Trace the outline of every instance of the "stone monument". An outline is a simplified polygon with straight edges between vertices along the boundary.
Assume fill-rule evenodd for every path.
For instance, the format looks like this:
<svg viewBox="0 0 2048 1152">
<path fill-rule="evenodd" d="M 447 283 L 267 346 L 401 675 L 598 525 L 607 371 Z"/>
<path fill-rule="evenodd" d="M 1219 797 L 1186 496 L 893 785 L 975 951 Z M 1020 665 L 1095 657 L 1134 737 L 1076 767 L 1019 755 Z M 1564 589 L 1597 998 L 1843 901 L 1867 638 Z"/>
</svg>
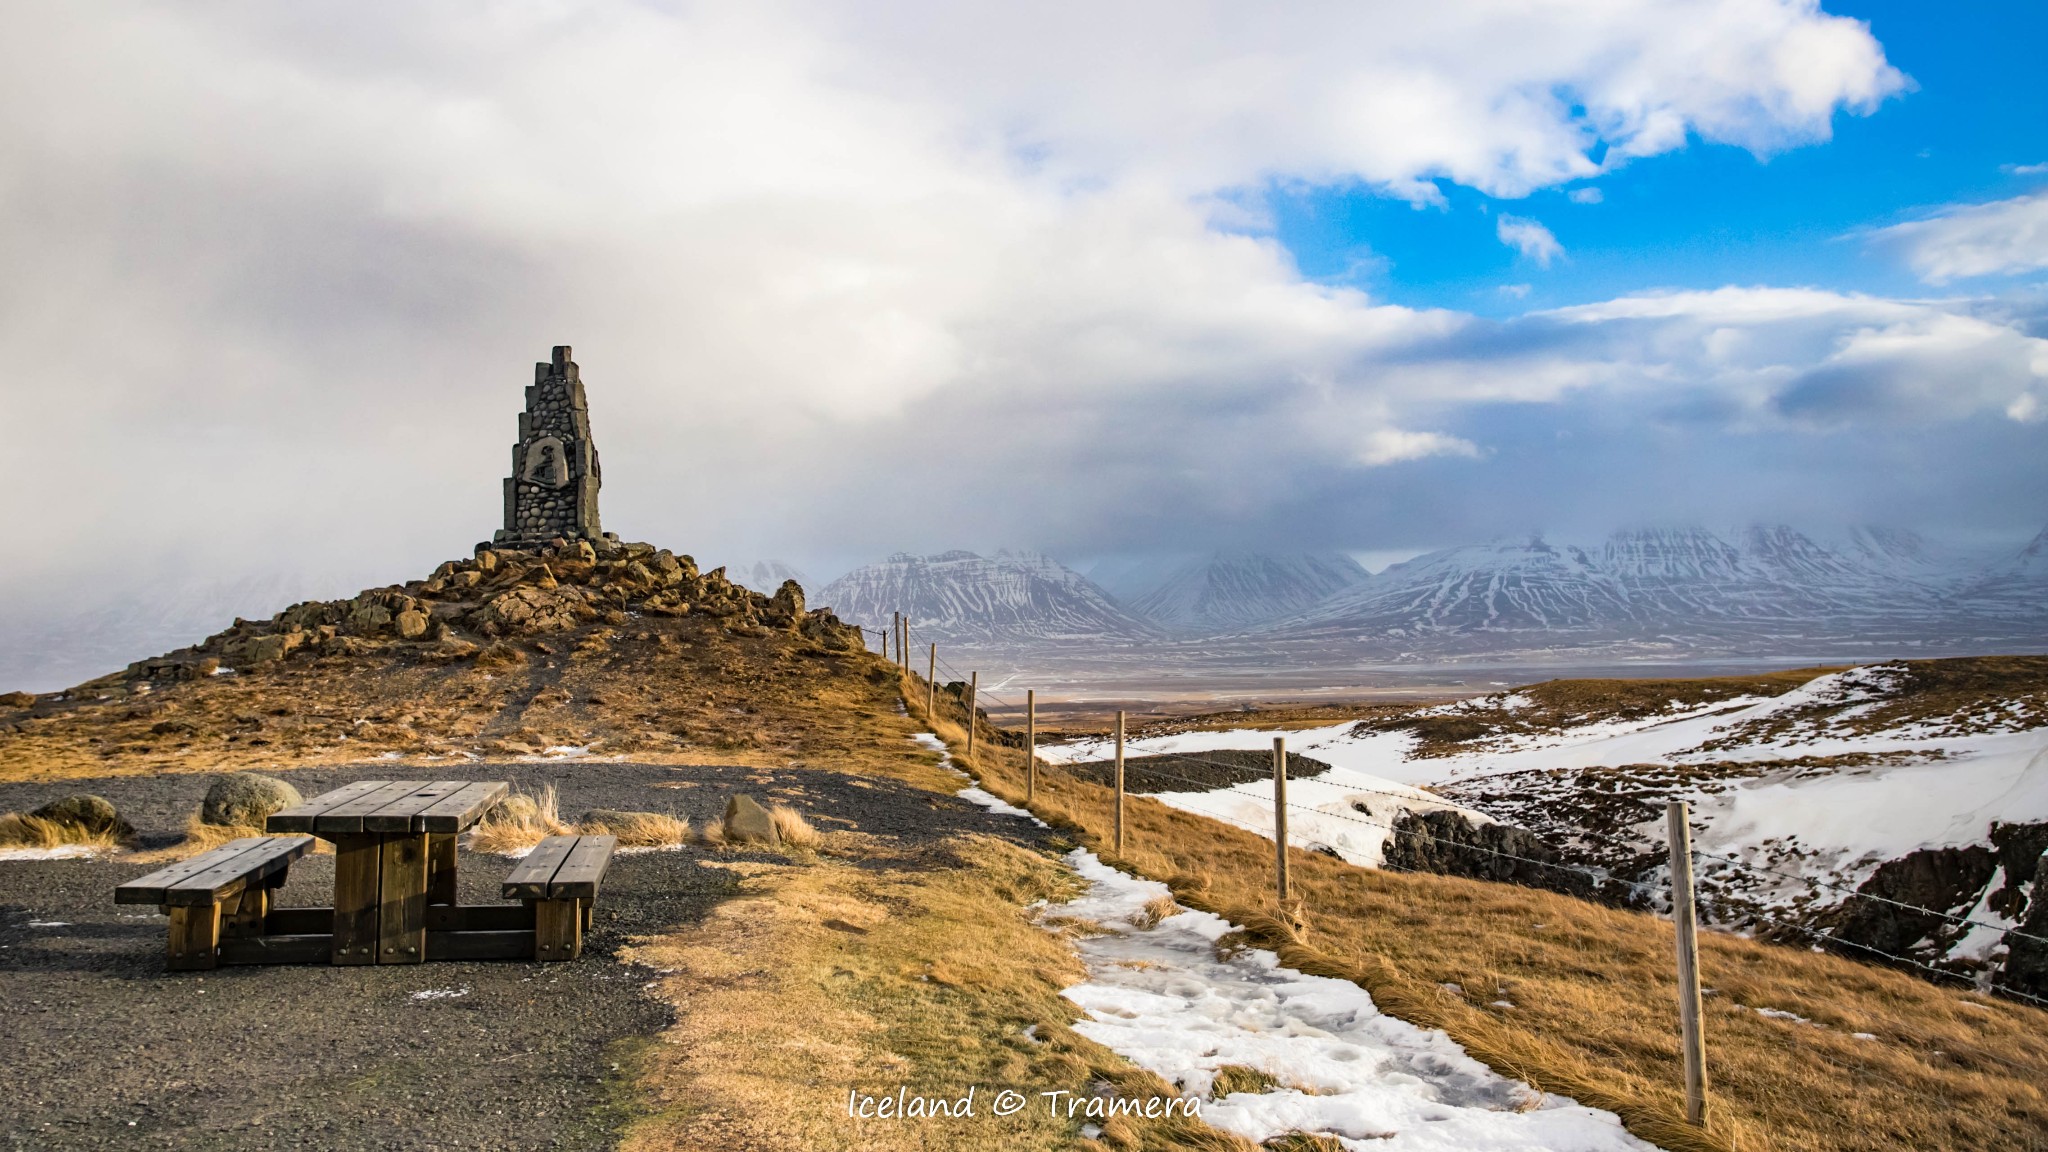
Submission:
<svg viewBox="0 0 2048 1152">
<path fill-rule="evenodd" d="M 598 510 L 601 469 L 590 428 L 587 403 L 577 364 L 570 359 L 571 347 L 555 346 L 550 361 L 536 364 L 535 383 L 526 389 L 526 408 L 519 418 L 519 438 L 513 449 L 511 474 L 504 482 L 504 527 L 494 534 L 494 546 L 537 548 L 554 539 L 604 541 Z"/>
</svg>

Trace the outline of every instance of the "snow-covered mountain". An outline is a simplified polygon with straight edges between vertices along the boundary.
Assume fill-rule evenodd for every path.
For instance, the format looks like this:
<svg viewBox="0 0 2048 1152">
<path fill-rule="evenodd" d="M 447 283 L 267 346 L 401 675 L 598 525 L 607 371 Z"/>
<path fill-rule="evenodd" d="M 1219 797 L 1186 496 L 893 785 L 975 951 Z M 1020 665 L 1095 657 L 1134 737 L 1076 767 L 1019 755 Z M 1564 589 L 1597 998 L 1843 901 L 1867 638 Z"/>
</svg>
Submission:
<svg viewBox="0 0 2048 1152">
<path fill-rule="evenodd" d="M 1159 629 L 1127 612 L 1097 585 L 1048 557 L 1036 553 L 1000 551 L 987 558 L 964 550 L 930 556 L 894 555 L 882 563 L 859 568 L 824 587 L 810 599 L 816 606 L 829 606 L 842 618 L 872 628 L 886 628 L 896 611 L 909 615 L 916 635 L 952 643 L 1115 642 L 1161 638 Z"/>
<path fill-rule="evenodd" d="M 1448 549 L 1418 557 L 1268 627 L 1274 635 L 1381 643 L 1404 654 L 1459 655 L 1486 652 L 1635 647 L 1677 653 L 1774 654 L 1842 643 L 1971 646 L 2048 641 L 2048 536 L 1989 576 L 1973 577 L 1965 556 L 1943 555 L 1909 533 L 1864 528 L 1825 542 L 1783 525 L 1762 525 L 1725 535 L 1694 527 L 1619 531 L 1597 546 L 1554 543 L 1538 537 Z"/>
<path fill-rule="evenodd" d="M 734 582 L 754 591 L 773 596 L 785 580 L 795 580 L 810 593 L 810 581 L 802 572 L 779 560 L 763 559 L 746 566 L 737 566 L 729 569 L 727 575 Z"/>
<path fill-rule="evenodd" d="M 1237 629 L 1309 608 L 1332 594 L 1370 579 L 1368 572 L 1342 553 L 1312 553 L 1273 555 L 1242 552 L 1219 552 L 1175 569 L 1157 587 L 1126 603 L 1140 616 L 1174 630 L 1194 634 L 1212 634 Z"/>
</svg>

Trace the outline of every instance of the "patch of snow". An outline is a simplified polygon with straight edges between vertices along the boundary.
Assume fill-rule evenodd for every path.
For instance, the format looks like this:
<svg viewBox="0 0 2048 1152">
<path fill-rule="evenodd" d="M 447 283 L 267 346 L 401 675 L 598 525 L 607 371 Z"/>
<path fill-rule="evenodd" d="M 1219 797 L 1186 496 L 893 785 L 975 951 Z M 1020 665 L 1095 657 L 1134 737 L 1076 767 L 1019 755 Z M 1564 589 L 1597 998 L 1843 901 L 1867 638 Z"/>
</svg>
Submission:
<svg viewBox="0 0 2048 1152">
<path fill-rule="evenodd" d="M 26 927 L 34 928 L 53 928 L 70 926 L 71 922 L 57 921 L 28 921 Z"/>
<path fill-rule="evenodd" d="M 1067 860 L 1091 885 L 1088 893 L 1059 911 L 1109 929 L 1074 941 L 1091 977 L 1063 993 L 1089 1014 L 1074 1029 L 1173 1083 L 1187 1095 L 1207 1097 L 1219 1070 L 1231 1065 L 1255 1068 L 1279 1080 L 1281 1087 L 1261 1093 L 1239 1092 L 1202 1106 L 1204 1121 L 1257 1143 L 1293 1131 L 1329 1134 L 1390 1151 L 1571 1149 L 1577 1152 L 1652 1148 L 1626 1132 L 1616 1117 L 1500 1076 L 1472 1058 L 1440 1031 L 1425 1031 L 1379 1012 L 1366 990 L 1351 982 L 1301 973 L 1281 966 L 1273 953 L 1251 948 L 1219 960 L 1214 943 L 1235 926 L 1209 913 L 1184 910 L 1142 929 L 1132 922 L 1149 902 L 1168 894 L 1167 886 L 1118 873 L 1085 850 L 1075 850 Z"/>
<path fill-rule="evenodd" d="M 52 860 L 91 857 L 99 850 L 89 845 L 66 844 L 53 847 L 16 848 L 0 849 L 0 861 L 33 860 Z"/>
<path fill-rule="evenodd" d="M 450 989 L 432 989 L 415 992 L 410 994 L 410 999 L 417 1001 L 428 1001 L 466 997 L 471 992 L 467 986 Z"/>
</svg>

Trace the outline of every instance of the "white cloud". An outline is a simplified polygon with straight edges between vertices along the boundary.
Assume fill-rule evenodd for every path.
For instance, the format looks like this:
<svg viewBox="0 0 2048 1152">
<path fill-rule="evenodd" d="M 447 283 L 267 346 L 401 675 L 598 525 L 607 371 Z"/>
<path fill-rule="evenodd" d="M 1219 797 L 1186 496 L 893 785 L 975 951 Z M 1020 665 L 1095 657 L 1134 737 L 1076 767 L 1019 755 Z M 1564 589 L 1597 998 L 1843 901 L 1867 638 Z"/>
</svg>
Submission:
<svg viewBox="0 0 2048 1152">
<path fill-rule="evenodd" d="M 1604 197 L 1600 188 L 1593 186 L 1572 189 L 1568 194 L 1568 198 L 1574 203 L 1583 204 L 1598 204 L 1603 202 Z"/>
<path fill-rule="evenodd" d="M 725 558 L 938 543 L 1043 543 L 1108 537 L 1152 518 L 1252 519 L 1369 464 L 1434 455 L 1493 460 L 1457 422 L 1476 405 L 1540 402 L 1683 370 L 1597 326 L 1544 320 L 1503 331 L 1469 316 L 1387 306 L 1351 289 L 1310 283 L 1259 225 L 1270 182 L 1358 182 L 1423 200 L 1445 179 L 1503 196 L 1566 184 L 1700 137 L 1766 151 L 1826 137 L 1835 112 L 1867 110 L 1905 83 L 1864 27 L 1801 0 L 1444 1 L 1251 9 L 1214 0 L 1096 5 L 591 3 L 572 5 L 31 6 L 9 22 L 14 64 L 0 75 L 0 340 L 33 367 L 0 378 L 0 425 L 22 430 L 11 466 L 35 491 L 8 509 L 8 537 L 37 543 L 0 574 L 0 594 L 55 585 L 66 571 L 105 571 L 140 587 L 163 565 L 420 570 L 490 532 L 527 366 L 556 342 L 577 346 L 607 467 L 607 526 Z M 1602 331 L 1589 346 L 1473 351 L 1460 341 L 1576 327 Z M 988 541 L 937 539 L 975 523 Z"/>
<path fill-rule="evenodd" d="M 2026 176 L 2048 174 L 2048 162 L 2021 165 L 2013 164 L 2001 165 L 2000 171 L 2007 174 Z"/>
<path fill-rule="evenodd" d="M 1454 456 L 1475 459 L 1481 455 L 1479 448 L 1467 440 L 1435 432 L 1380 428 L 1368 434 L 1358 453 L 1358 461 L 1369 468 L 1438 456 Z"/>
<path fill-rule="evenodd" d="M 2027 273 L 2048 267 L 2048 189 L 2025 196 L 1989 203 L 1954 206 L 1926 219 L 1888 227 L 1874 232 L 1879 241 L 1902 251 L 1907 262 L 1921 278 L 1936 285 L 1960 278 Z"/>
<path fill-rule="evenodd" d="M 1505 297 L 1518 300 L 1526 298 L 1532 290 L 1532 285 L 1525 283 L 1501 284 L 1497 289 L 1498 293 Z"/>
<path fill-rule="evenodd" d="M 1562 257 L 1564 250 L 1549 229 L 1539 222 L 1502 213 L 1497 219 L 1497 234 L 1501 242 L 1517 250 L 1520 255 L 1546 268 L 1556 259 Z"/>
</svg>

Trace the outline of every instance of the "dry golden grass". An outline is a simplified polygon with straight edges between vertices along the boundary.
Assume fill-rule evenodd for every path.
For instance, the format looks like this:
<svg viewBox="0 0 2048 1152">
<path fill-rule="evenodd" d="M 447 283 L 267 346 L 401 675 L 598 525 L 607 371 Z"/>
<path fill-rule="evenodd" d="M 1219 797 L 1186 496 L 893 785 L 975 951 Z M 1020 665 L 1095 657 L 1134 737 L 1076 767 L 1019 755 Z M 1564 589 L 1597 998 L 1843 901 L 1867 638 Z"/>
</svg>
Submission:
<svg viewBox="0 0 2048 1152">
<path fill-rule="evenodd" d="M 1363 869 L 1305 850 L 1292 854 L 1293 901 L 1282 910 L 1271 897 L 1271 841 L 1135 796 L 1126 800 L 1127 852 L 1117 865 L 1168 882 L 1182 903 L 1225 915 L 1294 968 L 1358 981 L 1388 1012 L 1423 1027 L 1442 1028 L 1476 1057 L 1507 1075 L 1619 1114 L 1635 1134 L 1677 1152 L 1734 1149 L 1840 1150 L 1955 1149 L 2013 1152 L 2048 1149 L 2048 1014 L 1839 958 L 1708 932 L 1701 943 L 1709 1069 L 1713 1080 L 1712 1127 L 1695 1130 L 1682 1120 L 1672 928 L 1667 922 L 1546 892 L 1468 880 Z M 1041 764 L 1034 811 L 1106 856 L 1112 792 Z M 1013 803 L 1023 803 L 1021 754 L 989 748 L 977 756 L 981 786 Z M 1811 1025 L 1765 1017 L 1765 1008 L 1796 1013 Z"/>
<path fill-rule="evenodd" d="M 197 812 L 188 817 L 181 840 L 167 847 L 134 854 L 128 858 L 137 863 L 162 863 L 188 858 L 219 847 L 238 839 L 275 835 L 296 835 L 267 833 L 261 826 L 209 824 L 203 821 Z M 333 854 L 333 843 L 323 839 L 316 839 L 311 850 L 314 855 Z"/>
<path fill-rule="evenodd" d="M 784 805 L 773 805 L 767 811 L 783 845 L 796 849 L 815 850 L 824 842 L 821 833 L 794 809 Z"/>
<path fill-rule="evenodd" d="M 109 829 L 93 831 L 74 823 L 53 821 L 26 814 L 9 812 L 0 815 L 0 848 L 22 848 L 45 849 L 72 846 L 109 850 L 121 847 L 115 831 Z"/>
<path fill-rule="evenodd" d="M 620 846 L 647 847 L 669 847 L 690 843 L 691 827 L 686 819 L 669 814 L 649 812 L 623 812 L 613 820 L 586 820 L 577 824 L 574 829 L 578 834 L 615 836 Z"/>
<path fill-rule="evenodd" d="M 469 846 L 473 851 L 508 855 L 530 849 L 551 836 L 570 834 L 574 830 L 560 818 L 557 790 L 550 783 L 533 796 L 514 790 L 474 826 Z"/>
<path fill-rule="evenodd" d="M 1188 1120 L 1109 1120 L 1099 1142 L 1079 1138 L 1080 1118 L 1050 1117 L 1039 1091 L 1084 1091 L 1104 1081 L 1122 1097 L 1174 1096 L 1169 1086 L 1070 1030 L 1079 1012 L 1059 991 L 1086 976 L 1065 939 L 1031 923 L 1025 905 L 1075 895 L 1077 881 L 1055 860 L 988 837 L 959 837 L 925 852 L 850 864 L 827 860 L 805 867 L 747 863 L 729 865 L 745 877 L 740 896 L 721 905 L 700 925 L 636 945 L 627 958 L 665 972 L 657 993 L 679 1005 L 678 1022 L 652 1056 L 659 1111 L 626 1133 L 624 1152 L 708 1148 L 764 1150 L 1024 1149 L 1203 1149 L 1254 1152 L 1249 1144 Z M 847 1116 L 849 1085 L 864 1093 L 958 1097 L 976 1087 L 974 1118 L 930 1121 L 859 1120 Z M 1031 1106 L 1007 1119 L 990 1115 L 989 1097 L 1004 1087 L 1026 1094 Z"/>
</svg>

